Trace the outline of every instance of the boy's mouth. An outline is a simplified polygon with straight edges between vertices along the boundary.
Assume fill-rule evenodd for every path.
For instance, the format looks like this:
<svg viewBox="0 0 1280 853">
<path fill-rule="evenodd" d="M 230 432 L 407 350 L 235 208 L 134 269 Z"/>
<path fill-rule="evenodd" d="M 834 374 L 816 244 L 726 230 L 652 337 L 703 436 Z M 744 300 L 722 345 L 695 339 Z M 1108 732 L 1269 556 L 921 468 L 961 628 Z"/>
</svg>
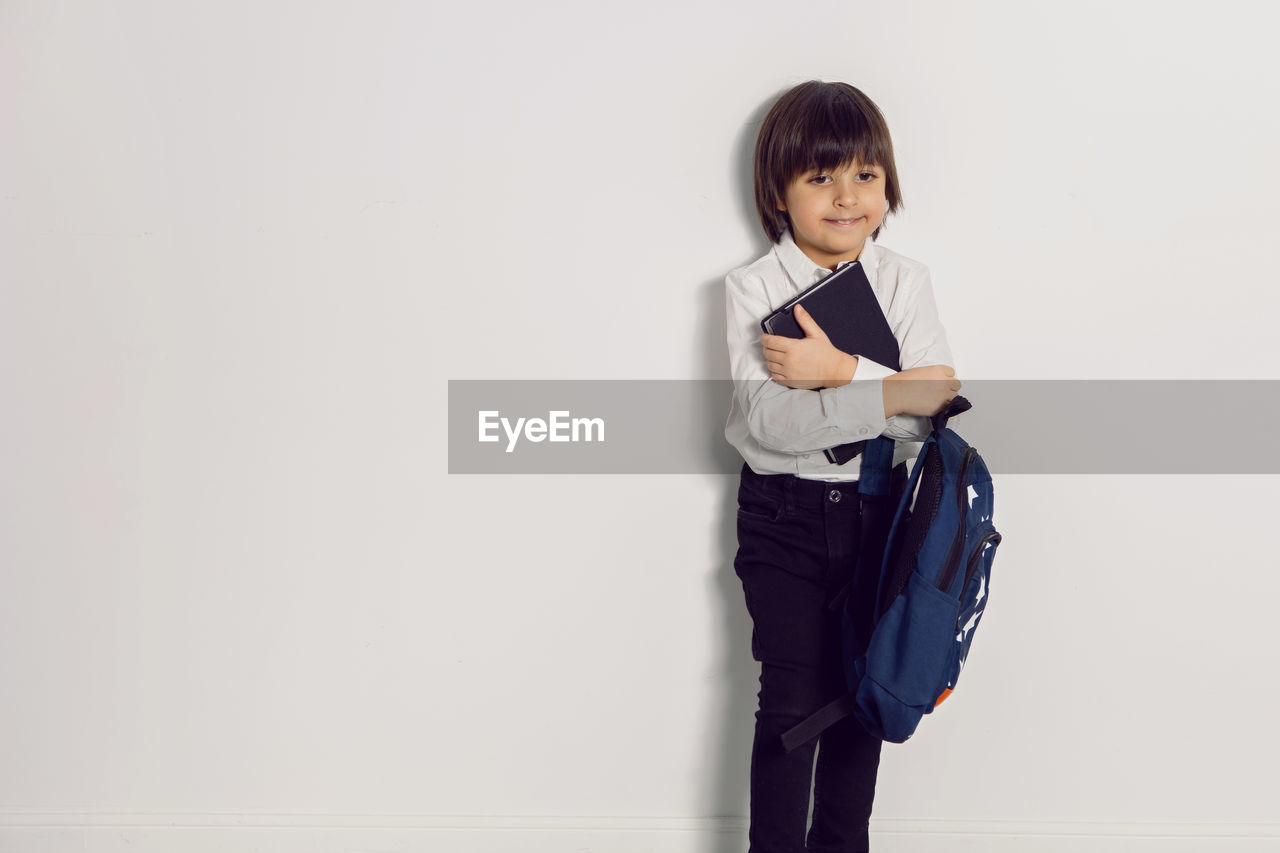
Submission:
<svg viewBox="0 0 1280 853">
<path fill-rule="evenodd" d="M 841 226 L 851 226 L 861 221 L 865 217 L 859 217 L 851 219 L 827 219 L 826 221 L 833 224 Z"/>
</svg>

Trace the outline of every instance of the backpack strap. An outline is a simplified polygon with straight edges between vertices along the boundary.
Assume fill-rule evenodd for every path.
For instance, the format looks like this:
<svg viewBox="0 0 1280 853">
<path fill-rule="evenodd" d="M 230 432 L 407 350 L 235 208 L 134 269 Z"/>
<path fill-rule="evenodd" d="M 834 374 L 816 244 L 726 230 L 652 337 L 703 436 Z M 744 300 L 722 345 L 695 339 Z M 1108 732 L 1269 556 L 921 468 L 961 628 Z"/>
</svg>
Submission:
<svg viewBox="0 0 1280 853">
<path fill-rule="evenodd" d="M 884 436 L 880 436 L 865 442 L 859 472 L 858 491 L 861 496 L 880 496 L 889 494 L 891 489 L 891 473 L 894 451 L 896 444 L 895 440 Z"/>
<path fill-rule="evenodd" d="M 863 452 L 864 448 L 867 443 L 866 439 L 859 441 L 845 444 L 824 450 L 824 454 L 828 461 L 834 464 L 843 465 Z"/>
<path fill-rule="evenodd" d="M 971 404 L 965 397 L 957 395 L 942 409 L 931 418 L 932 427 L 934 431 L 939 431 L 945 428 L 950 417 L 963 413 L 972 408 Z"/>
<path fill-rule="evenodd" d="M 800 723 L 783 733 L 781 739 L 784 750 L 788 753 L 817 737 L 823 731 L 853 713 L 856 706 L 856 693 L 850 692 L 830 702 L 812 714 Z"/>
</svg>

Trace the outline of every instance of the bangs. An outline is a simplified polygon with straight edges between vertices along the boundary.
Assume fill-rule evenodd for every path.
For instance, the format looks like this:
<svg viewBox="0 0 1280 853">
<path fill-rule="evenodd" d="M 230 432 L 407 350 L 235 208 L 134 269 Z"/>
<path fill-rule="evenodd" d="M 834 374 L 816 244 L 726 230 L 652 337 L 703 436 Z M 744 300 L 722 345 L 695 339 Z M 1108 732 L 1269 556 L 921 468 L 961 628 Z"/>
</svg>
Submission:
<svg viewBox="0 0 1280 853">
<path fill-rule="evenodd" d="M 790 134 L 779 164 L 787 182 L 808 171 L 824 172 L 848 165 L 882 166 L 887 158 L 884 144 L 876 130 L 876 123 L 863 113 L 846 93 L 837 91 L 818 109 L 811 111 L 798 122 L 794 133 Z"/>
</svg>

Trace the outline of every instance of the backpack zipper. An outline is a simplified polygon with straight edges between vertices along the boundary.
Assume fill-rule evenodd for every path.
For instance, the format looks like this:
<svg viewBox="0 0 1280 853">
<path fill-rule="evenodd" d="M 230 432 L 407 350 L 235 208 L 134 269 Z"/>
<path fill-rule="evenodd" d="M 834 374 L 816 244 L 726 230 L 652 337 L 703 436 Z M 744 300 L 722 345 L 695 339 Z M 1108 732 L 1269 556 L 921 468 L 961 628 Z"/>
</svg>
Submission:
<svg viewBox="0 0 1280 853">
<path fill-rule="evenodd" d="M 976 572 L 977 568 L 984 553 L 988 543 L 993 543 L 997 548 L 1002 539 L 1002 535 L 992 528 L 985 532 L 978 541 L 970 555 L 966 571 L 965 580 L 962 591 L 967 588 Z"/>
<path fill-rule="evenodd" d="M 956 489 L 958 508 L 958 528 L 950 550 L 942 575 L 937 584 L 939 590 L 946 592 L 953 582 L 959 567 L 966 532 L 968 473 L 971 461 L 977 454 L 976 448 L 966 445 L 957 479 Z"/>
<path fill-rule="evenodd" d="M 992 527 L 987 528 L 971 552 L 966 571 L 964 584 L 961 588 L 962 604 L 964 604 L 963 597 L 971 584 L 988 546 L 998 547 L 1003 537 Z M 971 624 L 989 585 L 980 588 L 980 595 L 961 612 L 957 620 L 957 642 L 962 642 L 965 634 L 975 625 Z"/>
</svg>

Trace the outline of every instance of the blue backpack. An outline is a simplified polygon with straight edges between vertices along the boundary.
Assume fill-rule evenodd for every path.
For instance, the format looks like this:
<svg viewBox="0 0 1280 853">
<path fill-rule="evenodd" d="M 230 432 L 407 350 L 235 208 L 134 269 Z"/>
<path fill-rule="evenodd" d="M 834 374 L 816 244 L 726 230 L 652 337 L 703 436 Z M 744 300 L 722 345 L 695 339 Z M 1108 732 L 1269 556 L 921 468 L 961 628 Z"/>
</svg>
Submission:
<svg viewBox="0 0 1280 853">
<path fill-rule="evenodd" d="M 859 559 L 879 562 L 879 580 L 873 619 L 851 617 L 851 607 L 869 607 L 871 602 L 855 602 L 844 592 L 830 606 L 843 609 L 843 655 L 848 694 L 827 705 L 781 736 L 788 751 L 812 739 L 828 726 L 852 713 L 871 735 L 900 744 L 912 735 L 924 715 L 932 712 L 954 689 L 988 600 L 993 557 L 1002 537 L 992 524 L 993 492 L 989 471 L 978 451 L 945 425 L 949 417 L 971 408 L 968 400 L 958 397 L 932 420 L 934 428 L 918 454 L 909 480 L 894 509 L 890 470 L 894 441 L 881 437 L 866 445 L 859 485 L 864 512 L 863 524 L 873 537 Z M 871 634 L 863 636 L 857 625 L 872 624 Z M 889 531 L 875 542 L 876 526 Z"/>
</svg>

